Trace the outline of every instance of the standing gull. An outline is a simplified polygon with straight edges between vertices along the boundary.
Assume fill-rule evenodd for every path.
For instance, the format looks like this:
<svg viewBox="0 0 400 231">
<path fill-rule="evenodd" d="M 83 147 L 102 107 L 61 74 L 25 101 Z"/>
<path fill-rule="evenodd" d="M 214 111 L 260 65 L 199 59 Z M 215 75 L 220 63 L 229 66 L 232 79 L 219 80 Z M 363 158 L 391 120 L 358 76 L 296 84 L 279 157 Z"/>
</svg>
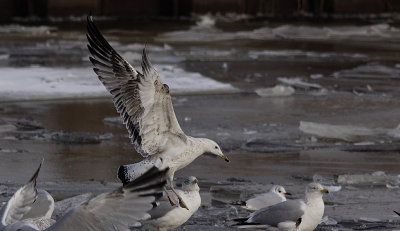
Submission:
<svg viewBox="0 0 400 231">
<path fill-rule="evenodd" d="M 260 209 L 266 207 L 285 201 L 286 201 L 286 195 L 291 195 L 290 193 L 286 192 L 285 188 L 282 186 L 278 185 L 274 185 L 267 193 L 260 194 L 242 203 L 244 204 L 243 208 L 244 208 L 251 211 L 255 211 Z"/>
<path fill-rule="evenodd" d="M 223 154 L 217 143 L 209 139 L 189 137 L 181 129 L 174 112 L 168 85 L 164 84 L 156 71 L 150 62 L 144 48 L 142 58 L 142 74 L 136 70 L 116 52 L 101 34 L 95 25 L 90 15 L 87 20 L 87 30 L 88 48 L 92 56 L 90 60 L 94 66 L 93 70 L 97 74 L 99 79 L 112 95 L 114 104 L 128 130 L 129 136 L 137 152 L 146 158 L 139 163 L 121 166 L 118 171 L 118 177 L 124 184 L 135 179 L 148 169 L 157 164 L 163 167 L 169 167 L 167 180 L 170 188 L 178 196 L 179 204 L 183 207 L 188 208 L 182 199 L 176 192 L 173 186 L 174 173 L 189 164 L 199 156 L 205 153 L 218 156 L 228 161 L 227 157 Z M 170 195 L 167 194 L 171 204 L 175 204 Z"/>
<path fill-rule="evenodd" d="M 28 219 L 22 220 L 25 214 L 29 212 L 37 196 L 36 181 L 40 166 L 29 182 L 18 190 L 0 211 L 0 231 L 36 231 L 40 230 L 51 231 L 68 231 L 72 230 L 87 231 L 108 231 L 113 230 L 128 231 L 130 226 L 136 222 L 150 218 L 149 211 L 153 208 L 153 204 L 161 195 L 162 189 L 166 183 L 165 178 L 168 169 L 160 171 L 155 166 L 140 177 L 128 184 L 112 192 L 101 194 L 94 198 L 86 201 L 75 208 L 70 210 L 55 223 L 48 227 L 39 226 L 35 219 Z"/>
<path fill-rule="evenodd" d="M 252 214 L 245 222 L 245 224 L 264 224 L 276 227 L 283 231 L 293 230 L 310 231 L 314 230 L 321 221 L 324 211 L 324 203 L 322 197 L 325 194 L 330 192 L 317 183 L 310 183 L 306 189 L 305 199 L 290 200 L 261 209 Z M 301 219 L 301 223 L 296 225 L 300 217 Z"/>
<path fill-rule="evenodd" d="M 183 224 L 197 211 L 201 204 L 201 198 L 199 192 L 200 189 L 198 185 L 198 181 L 196 177 L 191 176 L 186 178 L 182 185 L 182 189 L 176 190 L 179 195 L 186 201 L 189 210 L 178 206 L 172 209 L 167 199 L 162 200 L 162 199 L 154 203 L 155 207 L 149 213 L 152 218 L 144 222 L 145 226 L 152 227 L 160 231 L 165 231 L 177 228 L 178 227 Z"/>
<path fill-rule="evenodd" d="M 6 204 L 0 209 L 0 230 L 17 230 L 18 227 L 24 224 L 18 221 L 23 221 L 37 227 L 41 230 L 43 230 L 53 224 L 55 221 L 51 219 L 54 208 L 54 200 L 48 192 L 44 190 L 38 190 L 36 187 L 36 182 L 43 160 L 29 181 L 25 185 L 18 189 Z"/>
</svg>

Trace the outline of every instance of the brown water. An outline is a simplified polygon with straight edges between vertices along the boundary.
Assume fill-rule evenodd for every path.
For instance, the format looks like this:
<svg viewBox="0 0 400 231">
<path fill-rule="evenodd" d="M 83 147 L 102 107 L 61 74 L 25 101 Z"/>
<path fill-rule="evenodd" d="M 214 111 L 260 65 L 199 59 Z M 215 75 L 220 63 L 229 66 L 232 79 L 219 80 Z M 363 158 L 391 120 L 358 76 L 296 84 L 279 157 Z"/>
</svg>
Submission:
<svg viewBox="0 0 400 231">
<path fill-rule="evenodd" d="M 351 95 L 332 97 L 313 97 L 302 95 L 285 98 L 261 98 L 255 95 L 212 95 L 210 96 L 182 96 L 174 98 L 174 102 L 184 101 L 175 105 L 175 111 L 185 132 L 190 135 L 210 137 L 221 143 L 222 148 L 226 149 L 231 160 L 230 164 L 206 157 L 201 157 L 186 169 L 179 172 L 178 176 L 193 174 L 201 178 L 212 178 L 223 179 L 231 177 L 247 178 L 268 183 L 277 177 L 289 178 L 294 175 L 313 175 L 314 173 L 330 175 L 348 173 L 367 173 L 379 170 L 394 174 L 398 173 L 399 152 L 379 153 L 374 152 L 360 153 L 349 153 L 334 148 L 273 153 L 261 153 L 244 151 L 239 147 L 249 139 L 254 137 L 284 144 L 308 145 L 300 142 L 302 134 L 297 128 L 300 120 L 339 124 L 347 123 L 353 125 L 372 127 L 395 127 L 398 121 L 395 115 L 400 114 L 399 102 L 377 97 L 355 97 Z M 115 181 L 116 168 L 122 164 L 135 162 L 141 159 L 130 144 L 123 126 L 111 125 L 103 122 L 104 118 L 117 117 L 110 99 L 99 100 L 71 101 L 53 102 L 49 101 L 12 103 L 2 104 L 1 117 L 7 120 L 30 117 L 41 123 L 47 132 L 58 131 L 80 132 L 94 135 L 112 133 L 113 137 L 98 144 L 59 144 L 50 140 L 14 139 L 12 137 L 21 133 L 36 133 L 31 131 L 12 131 L 2 135 L 1 144 L 2 149 L 20 149 L 21 153 L 10 153 L 2 152 L 0 175 L 2 182 L 7 180 L 23 182 L 42 157 L 47 161 L 41 175 L 43 180 L 54 181 L 85 181 L 91 179 L 103 179 L 107 181 Z M 201 170 L 204 165 L 208 165 L 209 171 Z M 9 174 L 10 169 L 21 169 Z M 255 131 L 249 134 L 244 131 Z M 213 173 L 218 170 L 218 174 Z"/>
</svg>

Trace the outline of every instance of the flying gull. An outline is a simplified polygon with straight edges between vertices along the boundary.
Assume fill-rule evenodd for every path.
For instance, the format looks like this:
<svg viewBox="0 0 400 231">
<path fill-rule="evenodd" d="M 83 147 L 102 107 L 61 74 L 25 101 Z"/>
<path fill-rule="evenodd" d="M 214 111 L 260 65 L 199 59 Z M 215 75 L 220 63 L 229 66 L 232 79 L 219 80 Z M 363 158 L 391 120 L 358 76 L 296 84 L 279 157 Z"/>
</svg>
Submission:
<svg viewBox="0 0 400 231">
<path fill-rule="evenodd" d="M 29 182 L 18 190 L 0 211 L 0 231 L 36 231 L 40 230 L 51 231 L 68 231 L 72 230 L 87 231 L 105 231 L 114 230 L 125 231 L 129 230 L 129 226 L 136 222 L 150 218 L 148 211 L 153 208 L 153 204 L 162 194 L 162 189 L 167 181 L 165 179 L 168 169 L 160 170 L 154 167 L 140 177 L 128 184 L 112 192 L 101 194 L 94 198 L 86 201 L 75 208 L 69 211 L 55 223 L 48 227 L 39 226 L 37 220 L 31 218 L 23 220 L 24 216 L 29 212 L 37 196 L 36 181 L 40 168 L 39 167 Z"/>
<path fill-rule="evenodd" d="M 286 192 L 285 188 L 282 186 L 278 185 L 274 185 L 267 193 L 260 194 L 255 196 L 256 197 L 251 198 L 244 202 L 243 203 L 243 208 L 244 208 L 251 211 L 255 211 L 260 209 L 266 207 L 285 201 L 286 201 L 286 195 L 291 195 L 290 193 Z"/>
<path fill-rule="evenodd" d="M 151 63 L 144 48 L 142 58 L 142 73 L 136 70 L 115 51 L 96 27 L 90 15 L 87 19 L 87 30 L 88 48 L 92 56 L 90 60 L 94 66 L 93 70 L 103 84 L 113 97 L 113 103 L 127 128 L 131 141 L 134 145 L 135 150 L 142 155 L 145 159 L 139 163 L 121 166 L 118 171 L 118 177 L 124 184 L 137 178 L 145 171 L 158 163 L 163 167 L 169 167 L 167 178 L 168 184 L 172 191 L 178 196 L 179 204 L 183 207 L 188 208 L 173 186 L 174 173 L 189 164 L 199 156 L 205 153 L 218 156 L 229 162 L 216 142 L 206 138 L 196 138 L 185 135 L 178 122 L 174 112 L 168 85 L 163 84 L 162 80 Z M 168 193 L 171 204 L 176 204 Z"/>
<path fill-rule="evenodd" d="M 288 200 L 259 210 L 254 213 L 246 220 L 244 224 L 256 224 L 254 225 L 264 224 L 279 228 L 279 230 L 286 231 L 293 230 L 310 231 L 314 230 L 321 221 L 324 211 L 324 204 L 322 195 L 330 192 L 317 183 L 310 183 L 306 188 L 305 199 L 292 200 Z M 301 218 L 300 224 L 295 225 L 299 218 Z"/>
<path fill-rule="evenodd" d="M 201 198 L 199 192 L 200 189 L 198 185 L 198 181 L 196 177 L 191 176 L 186 178 L 182 185 L 182 189 L 176 189 L 177 193 L 185 200 L 189 210 L 178 206 L 172 209 L 168 200 L 163 196 L 164 200 L 160 200 L 155 203 L 155 207 L 149 212 L 151 219 L 144 221 L 145 226 L 154 228 L 160 231 L 165 231 L 177 228 L 184 223 L 197 211 L 201 204 Z"/>
</svg>

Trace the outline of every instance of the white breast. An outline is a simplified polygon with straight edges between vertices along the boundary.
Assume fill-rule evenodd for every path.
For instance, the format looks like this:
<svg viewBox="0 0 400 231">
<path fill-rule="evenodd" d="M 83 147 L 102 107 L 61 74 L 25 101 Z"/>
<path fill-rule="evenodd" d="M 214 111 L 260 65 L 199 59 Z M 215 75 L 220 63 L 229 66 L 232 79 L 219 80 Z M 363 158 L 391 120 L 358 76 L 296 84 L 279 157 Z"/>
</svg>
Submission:
<svg viewBox="0 0 400 231">
<path fill-rule="evenodd" d="M 189 209 L 189 210 L 179 207 L 174 208 L 165 215 L 163 217 L 159 218 L 154 222 L 159 229 L 161 231 L 173 229 L 178 227 L 184 223 L 197 211 L 200 206 L 201 202 L 201 198 L 200 197 L 199 192 L 193 192 L 183 193 L 183 192 L 179 190 L 178 192 L 187 205 Z"/>
<path fill-rule="evenodd" d="M 300 230 L 303 231 L 311 231 L 315 229 L 317 227 L 321 220 L 323 216 L 324 212 L 324 203 L 322 199 L 323 198 L 316 200 L 311 203 L 307 204 L 307 208 L 304 215 L 302 217 L 302 221 L 300 225 Z"/>
</svg>

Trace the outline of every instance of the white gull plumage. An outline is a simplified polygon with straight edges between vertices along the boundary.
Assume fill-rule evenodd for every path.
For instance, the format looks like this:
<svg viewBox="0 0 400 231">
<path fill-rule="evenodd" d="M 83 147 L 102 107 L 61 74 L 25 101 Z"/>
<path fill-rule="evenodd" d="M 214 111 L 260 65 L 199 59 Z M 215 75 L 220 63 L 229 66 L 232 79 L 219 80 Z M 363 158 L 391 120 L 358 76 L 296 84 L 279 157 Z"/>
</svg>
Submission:
<svg viewBox="0 0 400 231">
<path fill-rule="evenodd" d="M 88 231 L 107 231 L 111 230 L 128 231 L 130 226 L 136 222 L 150 218 L 148 211 L 153 208 L 153 204 L 162 194 L 162 189 L 166 183 L 165 179 L 168 168 L 162 171 L 154 167 L 134 181 L 109 193 L 103 193 L 92 199 L 85 201 L 78 206 L 70 210 L 56 222 L 45 221 L 44 217 L 39 221 L 31 218 L 24 219 L 31 209 L 37 197 L 36 180 L 39 172 L 40 165 L 33 177 L 27 184 L 20 188 L 0 211 L 0 231 L 36 231 L 40 230 L 51 231 L 67 231 L 71 230 Z M 35 209 L 37 214 L 41 209 Z"/>
<path fill-rule="evenodd" d="M 290 193 L 286 192 L 285 188 L 282 186 L 278 185 L 274 185 L 267 193 L 260 194 L 253 197 L 244 202 L 246 204 L 242 207 L 244 208 L 251 211 L 255 211 L 260 209 L 266 207 L 285 201 L 286 201 L 286 195 L 291 195 Z"/>
<path fill-rule="evenodd" d="M 0 230 L 15 230 L 28 224 L 41 230 L 43 230 L 53 224 L 55 221 L 50 218 L 54 210 L 54 200 L 48 192 L 44 190 L 37 190 L 36 186 L 36 182 L 43 160 L 29 181 L 25 185 L 18 189 L 5 205 L 0 209 Z"/>
<path fill-rule="evenodd" d="M 162 200 L 157 201 L 154 210 L 153 208 L 149 213 L 152 218 L 142 223 L 147 227 L 151 227 L 156 229 L 159 231 L 165 231 L 177 228 L 178 227 L 183 224 L 197 211 L 201 204 L 201 199 L 199 191 L 198 181 L 196 177 L 191 176 L 186 178 L 182 184 L 182 188 L 176 190 L 177 192 L 187 204 L 189 210 L 178 206 L 172 209 L 169 202 L 164 195 Z"/>
<path fill-rule="evenodd" d="M 218 156 L 228 161 L 216 142 L 205 138 L 196 138 L 185 135 L 180 126 L 175 115 L 168 86 L 164 84 L 148 58 L 145 50 L 143 50 L 142 67 L 143 74 L 136 70 L 115 51 L 98 30 L 93 21 L 92 17 L 88 17 L 87 38 L 89 43 L 88 48 L 92 56 L 90 60 L 94 66 L 93 70 L 97 74 L 99 79 L 112 95 L 114 104 L 128 130 L 129 136 L 137 152 L 146 158 L 141 162 L 131 165 L 124 165 L 119 168 L 118 176 L 123 183 L 132 181 L 154 165 L 169 167 L 168 178 L 168 183 L 172 191 L 176 194 L 173 184 L 174 172 L 186 166 L 203 153 L 207 153 Z M 186 207 L 181 197 L 177 195 L 181 206 Z M 172 205 L 174 203 L 169 195 Z"/>
<path fill-rule="evenodd" d="M 314 230 L 321 221 L 324 211 L 324 203 L 322 197 L 324 193 L 328 193 L 328 190 L 323 188 L 319 183 L 310 183 L 306 188 L 305 199 L 289 200 L 259 210 L 254 213 L 246 220 L 245 224 L 264 224 L 279 228 L 279 230 L 286 231 L 293 230 L 310 231 Z M 300 224 L 296 224 L 301 217 Z"/>
</svg>

